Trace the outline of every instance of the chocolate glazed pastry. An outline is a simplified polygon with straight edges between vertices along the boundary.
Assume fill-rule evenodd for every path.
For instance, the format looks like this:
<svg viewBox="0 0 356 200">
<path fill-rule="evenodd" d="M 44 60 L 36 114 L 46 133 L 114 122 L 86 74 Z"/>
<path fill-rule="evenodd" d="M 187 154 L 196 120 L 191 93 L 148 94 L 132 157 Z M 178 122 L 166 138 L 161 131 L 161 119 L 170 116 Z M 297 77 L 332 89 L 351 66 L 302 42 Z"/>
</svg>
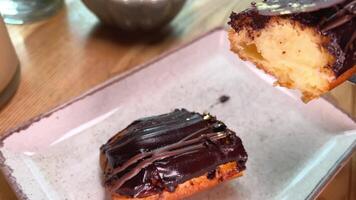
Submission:
<svg viewBox="0 0 356 200">
<path fill-rule="evenodd" d="M 245 168 L 247 156 L 240 138 L 232 131 L 226 128 L 225 124 L 208 114 L 203 115 L 182 109 L 178 109 L 171 113 L 140 119 L 134 122 L 109 140 L 106 144 L 101 147 L 101 167 L 104 172 L 104 183 L 113 199 L 180 199 L 191 195 L 199 191 L 213 186 L 225 180 L 240 176 Z"/>
<path fill-rule="evenodd" d="M 232 12 L 230 24 L 232 28 L 229 32 L 229 39 L 231 43 L 231 49 L 243 59 L 254 62 L 257 67 L 262 69 L 267 73 L 273 75 L 277 80 L 278 85 L 293 89 L 298 89 L 303 93 L 302 101 L 307 102 L 327 92 L 343 82 L 353 75 L 356 71 L 356 0 L 303 0 L 299 1 L 285 0 L 269 0 L 252 4 L 250 8 L 238 14 Z"/>
</svg>

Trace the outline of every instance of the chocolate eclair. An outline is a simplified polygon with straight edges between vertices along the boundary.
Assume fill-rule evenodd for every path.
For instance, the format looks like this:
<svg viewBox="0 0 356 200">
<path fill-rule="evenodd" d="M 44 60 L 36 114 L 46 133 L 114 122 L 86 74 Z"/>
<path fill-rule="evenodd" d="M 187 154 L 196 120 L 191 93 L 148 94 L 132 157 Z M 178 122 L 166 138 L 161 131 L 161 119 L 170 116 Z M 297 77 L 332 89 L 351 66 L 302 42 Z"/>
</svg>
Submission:
<svg viewBox="0 0 356 200">
<path fill-rule="evenodd" d="M 231 43 L 231 50 L 236 53 L 243 59 L 253 62 L 256 66 L 277 79 L 276 84 L 289 88 L 301 90 L 302 96 L 302 101 L 307 102 L 318 97 L 332 89 L 343 82 L 350 77 L 356 72 L 356 55 L 355 51 L 356 45 L 356 0 L 304 0 L 300 1 L 294 0 L 266 0 L 259 3 L 252 3 L 251 7 L 240 13 L 232 13 L 230 17 L 230 22 L 229 39 Z"/>
<path fill-rule="evenodd" d="M 247 159 L 247 155 L 240 138 L 223 123 L 209 114 L 203 115 L 183 109 L 178 109 L 170 113 L 137 120 L 111 138 L 108 142 L 101 147 L 100 162 L 103 173 L 105 187 L 114 200 L 123 199 L 140 199 L 144 200 L 169 199 L 180 199 L 190 196 L 195 193 L 213 186 L 223 181 L 242 176 Z"/>
</svg>

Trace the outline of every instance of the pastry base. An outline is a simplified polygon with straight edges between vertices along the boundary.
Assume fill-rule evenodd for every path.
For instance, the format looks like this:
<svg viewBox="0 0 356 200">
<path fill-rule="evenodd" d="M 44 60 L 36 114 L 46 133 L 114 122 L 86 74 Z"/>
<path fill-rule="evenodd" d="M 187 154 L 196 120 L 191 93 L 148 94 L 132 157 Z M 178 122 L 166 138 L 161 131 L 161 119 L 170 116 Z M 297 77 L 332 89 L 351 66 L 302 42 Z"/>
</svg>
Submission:
<svg viewBox="0 0 356 200">
<path fill-rule="evenodd" d="M 176 200 L 185 198 L 193 195 L 194 194 L 212 187 L 224 181 L 239 177 L 243 175 L 243 172 L 238 172 L 236 162 L 231 162 L 226 164 L 221 165 L 217 168 L 215 176 L 213 179 L 208 179 L 206 173 L 202 176 L 189 180 L 181 184 L 179 184 L 174 192 L 163 191 L 162 193 L 142 198 L 132 198 L 124 196 L 114 194 L 112 196 L 112 200 Z"/>
<path fill-rule="evenodd" d="M 323 36 L 313 28 L 304 25 L 296 21 L 275 16 L 271 18 L 263 28 L 255 29 L 248 24 L 251 20 L 244 16 L 237 23 L 241 25 L 241 29 L 237 33 L 234 29 L 230 29 L 228 35 L 231 45 L 231 50 L 237 54 L 241 59 L 253 62 L 256 66 L 277 79 L 276 84 L 285 87 L 301 91 L 303 101 L 307 102 L 322 95 L 343 82 L 353 75 L 356 70 L 356 65 L 341 75 L 336 77 L 331 67 L 335 61 L 335 58 L 325 47 L 329 40 L 327 36 Z"/>
</svg>

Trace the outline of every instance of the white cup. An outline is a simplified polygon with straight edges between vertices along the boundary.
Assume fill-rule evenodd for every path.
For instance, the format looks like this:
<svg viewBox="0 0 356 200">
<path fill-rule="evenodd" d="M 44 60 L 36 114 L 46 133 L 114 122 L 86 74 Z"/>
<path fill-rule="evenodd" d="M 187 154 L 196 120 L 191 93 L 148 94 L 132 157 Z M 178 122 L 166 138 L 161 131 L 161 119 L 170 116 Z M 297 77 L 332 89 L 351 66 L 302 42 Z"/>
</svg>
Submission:
<svg viewBox="0 0 356 200">
<path fill-rule="evenodd" d="M 0 106 L 7 102 L 15 92 L 19 81 L 19 61 L 16 54 L 15 50 L 12 44 L 8 33 L 5 24 L 0 16 L 0 42 L 1 46 L 0 51 Z"/>
</svg>

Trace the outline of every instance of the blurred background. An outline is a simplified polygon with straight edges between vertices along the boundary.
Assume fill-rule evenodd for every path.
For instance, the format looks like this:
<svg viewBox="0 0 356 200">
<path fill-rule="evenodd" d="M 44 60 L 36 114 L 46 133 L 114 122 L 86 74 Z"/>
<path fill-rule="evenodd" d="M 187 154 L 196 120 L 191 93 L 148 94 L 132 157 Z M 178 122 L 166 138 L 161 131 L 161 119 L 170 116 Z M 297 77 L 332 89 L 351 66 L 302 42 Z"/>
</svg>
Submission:
<svg viewBox="0 0 356 200">
<path fill-rule="evenodd" d="M 0 25 L 0 31 L 8 31 L 13 47 L 9 43 L 6 52 L 13 52 L 8 67 L 0 70 L 7 73 L 6 80 L 0 75 L 0 93 L 0 135 L 34 117 L 68 101 L 97 85 L 133 67 L 143 63 L 171 49 L 182 45 L 218 27 L 225 27 L 232 10 L 239 11 L 247 7 L 251 1 L 233 0 L 148 0 L 144 1 L 104 0 L 0 0 L 0 11 L 7 25 Z M 319 198 L 320 200 L 356 199 L 356 155 L 350 161 L 329 185 Z M 356 118 L 356 86 L 350 82 L 346 82 L 325 97 L 350 115 Z M 0 199 L 16 199 L 1 174 L 0 174 Z M 4 36 L 0 41 L 9 41 Z"/>
</svg>

